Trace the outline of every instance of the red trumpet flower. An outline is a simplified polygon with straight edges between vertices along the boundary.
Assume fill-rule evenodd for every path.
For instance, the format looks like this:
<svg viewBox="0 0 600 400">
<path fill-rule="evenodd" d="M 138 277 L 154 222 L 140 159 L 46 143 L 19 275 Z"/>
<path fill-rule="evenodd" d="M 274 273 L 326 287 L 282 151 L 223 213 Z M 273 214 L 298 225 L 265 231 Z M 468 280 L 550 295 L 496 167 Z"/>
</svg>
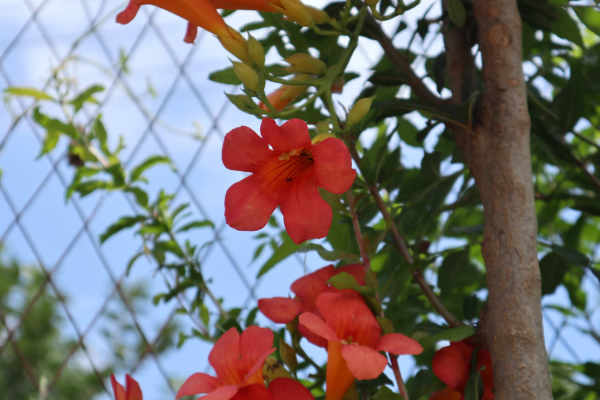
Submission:
<svg viewBox="0 0 600 400">
<path fill-rule="evenodd" d="M 246 231 L 258 230 L 265 226 L 274 209 L 279 206 L 284 217 L 284 221 L 287 232 L 296 244 L 312 238 L 322 238 L 328 234 L 332 218 L 332 210 L 319 193 L 319 188 L 338 194 L 345 193 L 351 186 L 357 173 L 351 167 L 351 156 L 345 144 L 338 138 L 329 138 L 314 144 L 311 141 L 306 123 L 299 119 L 293 119 L 279 126 L 271 118 L 263 118 L 260 130 L 262 137 L 247 127 L 243 126 L 232 130 L 225 137 L 222 153 L 223 163 L 228 169 L 251 172 L 250 176 L 232 185 L 226 193 L 225 202 L 225 215 L 227 223 L 235 229 Z"/>
</svg>

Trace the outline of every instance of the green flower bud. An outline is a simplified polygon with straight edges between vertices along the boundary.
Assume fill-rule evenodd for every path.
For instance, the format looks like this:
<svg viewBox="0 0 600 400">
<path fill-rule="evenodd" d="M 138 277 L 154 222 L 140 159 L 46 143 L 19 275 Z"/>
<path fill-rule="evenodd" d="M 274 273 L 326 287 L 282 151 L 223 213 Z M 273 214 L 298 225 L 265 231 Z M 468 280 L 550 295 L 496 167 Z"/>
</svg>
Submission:
<svg viewBox="0 0 600 400">
<path fill-rule="evenodd" d="M 251 35 L 247 41 L 248 45 L 248 50 L 249 56 L 252 62 L 260 69 L 264 68 L 265 62 L 265 54 L 264 49 L 261 43 L 253 37 Z"/>
<path fill-rule="evenodd" d="M 287 68 L 289 72 L 298 73 L 303 73 L 319 75 L 326 73 L 327 67 L 324 62 L 305 53 L 297 53 L 290 56 L 285 60 L 291 65 Z"/>
<path fill-rule="evenodd" d="M 246 88 L 252 91 L 258 91 L 259 87 L 259 78 L 257 73 L 251 67 L 246 64 L 238 62 L 233 62 L 233 69 L 236 75 L 242 82 Z"/>
<path fill-rule="evenodd" d="M 354 105 L 350 111 L 347 118 L 346 122 L 347 126 L 351 126 L 356 124 L 362 120 L 368 113 L 371 107 L 374 97 L 370 97 L 364 98 L 358 100 Z"/>
</svg>

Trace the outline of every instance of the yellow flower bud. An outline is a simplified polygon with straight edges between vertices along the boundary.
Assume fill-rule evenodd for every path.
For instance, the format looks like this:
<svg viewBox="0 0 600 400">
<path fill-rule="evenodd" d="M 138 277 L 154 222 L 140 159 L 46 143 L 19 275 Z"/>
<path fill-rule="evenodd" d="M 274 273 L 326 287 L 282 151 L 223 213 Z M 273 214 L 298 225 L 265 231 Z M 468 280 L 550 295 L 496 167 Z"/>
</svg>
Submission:
<svg viewBox="0 0 600 400">
<path fill-rule="evenodd" d="M 233 62 L 233 68 L 234 72 L 246 88 L 255 92 L 259 90 L 259 78 L 257 73 L 251 67 L 246 64 L 238 62 Z"/>
<path fill-rule="evenodd" d="M 241 34 L 228 26 L 226 31 L 222 31 L 217 34 L 220 41 L 224 48 L 244 62 L 250 62 L 250 58 L 248 52 L 248 45 L 246 41 Z"/>
<path fill-rule="evenodd" d="M 313 20 L 310 12 L 306 6 L 302 4 L 299 0 L 279 0 L 283 8 L 283 13 L 291 20 L 300 24 L 304 26 L 309 26 L 313 24 Z"/>
<path fill-rule="evenodd" d="M 254 37 L 250 36 L 247 42 L 249 56 L 252 62 L 260 69 L 264 68 L 265 62 L 265 54 L 264 49 L 261 43 L 257 40 Z"/>
<path fill-rule="evenodd" d="M 322 10 L 315 8 L 311 6 L 305 6 L 305 7 L 311 16 L 315 24 L 323 24 L 328 22 L 329 21 L 329 17 L 327 13 Z"/>
<path fill-rule="evenodd" d="M 358 100 L 354 105 L 350 111 L 347 118 L 346 125 L 351 126 L 356 124 L 362 120 L 368 113 L 371 107 L 374 97 L 363 98 Z"/>
<path fill-rule="evenodd" d="M 291 66 L 287 68 L 289 72 L 300 73 L 314 74 L 319 75 L 324 74 L 327 69 L 327 67 L 324 62 L 305 53 L 297 53 L 285 59 Z"/>
</svg>

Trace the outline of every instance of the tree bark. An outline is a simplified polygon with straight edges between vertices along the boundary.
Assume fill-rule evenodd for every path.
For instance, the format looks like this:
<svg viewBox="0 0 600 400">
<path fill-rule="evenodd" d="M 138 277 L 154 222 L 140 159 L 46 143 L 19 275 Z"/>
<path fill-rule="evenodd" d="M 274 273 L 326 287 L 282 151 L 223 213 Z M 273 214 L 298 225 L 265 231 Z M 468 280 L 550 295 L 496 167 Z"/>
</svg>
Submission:
<svg viewBox="0 0 600 400">
<path fill-rule="evenodd" d="M 475 179 L 484 208 L 485 223 L 482 250 L 487 272 L 488 298 L 487 312 L 482 321 L 483 334 L 492 356 L 496 400 L 527 400 L 552 398 L 547 356 L 544 343 L 541 307 L 541 285 L 536 246 L 537 224 L 534 203 L 530 151 L 530 123 L 524 79 L 522 71 L 521 22 L 515 0 L 475 0 L 473 4 L 483 65 L 482 76 L 483 91 L 479 100 L 477 117 L 472 131 L 457 132 L 457 144 L 462 148 L 467 163 Z M 470 75 L 465 69 L 473 65 L 470 51 L 465 51 L 464 37 L 458 28 L 447 27 L 445 35 L 449 80 L 456 103 L 465 100 L 464 79 Z"/>
</svg>

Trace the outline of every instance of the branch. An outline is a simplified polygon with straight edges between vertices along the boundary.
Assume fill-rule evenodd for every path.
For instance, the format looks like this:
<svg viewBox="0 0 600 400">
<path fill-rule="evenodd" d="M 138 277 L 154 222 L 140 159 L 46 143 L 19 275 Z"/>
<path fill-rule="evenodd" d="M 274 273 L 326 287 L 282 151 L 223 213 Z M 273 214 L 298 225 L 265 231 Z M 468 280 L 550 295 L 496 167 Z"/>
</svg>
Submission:
<svg viewBox="0 0 600 400">
<path fill-rule="evenodd" d="M 405 76 L 406 82 L 417 96 L 423 100 L 433 105 L 441 105 L 448 102 L 433 93 L 424 83 L 422 79 L 416 75 L 412 68 L 408 59 L 402 52 L 395 47 L 391 39 L 383 31 L 378 23 L 375 22 L 373 18 L 369 16 L 366 23 L 369 28 L 369 32 L 372 36 L 380 45 L 389 59 Z"/>
<path fill-rule="evenodd" d="M 395 246 L 400 253 L 404 257 L 408 264 L 414 265 L 414 259 L 410 253 L 403 237 L 399 232 L 395 223 L 377 189 L 374 185 L 367 183 L 367 186 L 385 220 L 387 226 L 392 232 Z M 412 271 L 413 278 L 420 287 L 432 306 L 446 321 L 450 326 L 455 327 L 463 324 L 448 310 L 444 306 L 439 299 L 426 282 L 421 272 L 417 270 Z M 352 157 L 358 166 L 360 166 L 360 158 L 353 143 L 348 146 Z"/>
</svg>

